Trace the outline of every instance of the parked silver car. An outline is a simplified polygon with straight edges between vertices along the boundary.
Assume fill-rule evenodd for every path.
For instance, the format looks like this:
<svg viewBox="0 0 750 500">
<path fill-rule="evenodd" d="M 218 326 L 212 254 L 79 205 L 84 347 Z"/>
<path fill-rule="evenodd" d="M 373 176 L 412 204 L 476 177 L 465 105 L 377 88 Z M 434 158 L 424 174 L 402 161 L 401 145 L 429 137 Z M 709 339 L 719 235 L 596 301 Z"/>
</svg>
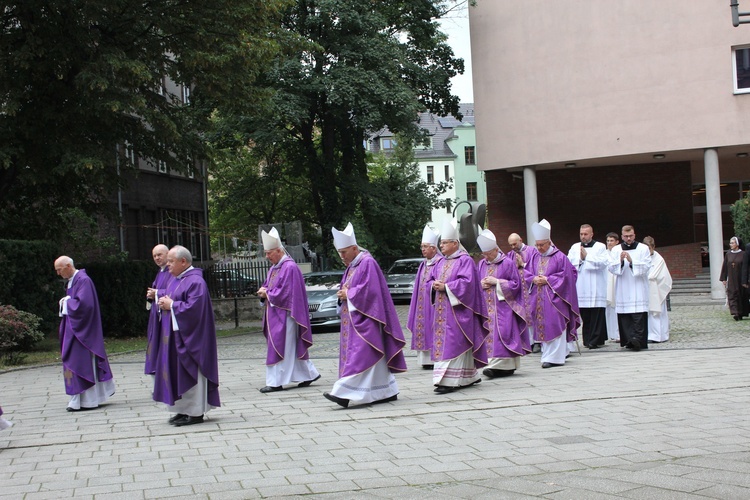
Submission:
<svg viewBox="0 0 750 500">
<path fill-rule="evenodd" d="M 304 277 L 308 302 L 312 330 L 330 327 L 336 327 L 340 325 L 340 318 L 337 312 L 337 307 L 338 299 L 336 295 L 344 272 L 339 270 L 337 271 L 327 271 L 307 273 Z"/>
<path fill-rule="evenodd" d="M 402 259 L 395 261 L 386 274 L 386 281 L 391 297 L 394 302 L 410 301 L 414 288 L 415 279 L 420 265 L 424 260 L 423 258 L 410 258 L 408 259 Z"/>
</svg>

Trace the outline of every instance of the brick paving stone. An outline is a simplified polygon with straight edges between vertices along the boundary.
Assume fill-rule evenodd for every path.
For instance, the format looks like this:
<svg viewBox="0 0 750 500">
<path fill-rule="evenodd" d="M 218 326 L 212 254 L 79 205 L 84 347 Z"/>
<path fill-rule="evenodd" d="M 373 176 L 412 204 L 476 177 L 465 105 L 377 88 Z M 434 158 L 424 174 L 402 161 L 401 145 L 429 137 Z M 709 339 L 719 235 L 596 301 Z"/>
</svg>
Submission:
<svg viewBox="0 0 750 500">
<path fill-rule="evenodd" d="M 0 478 L 22 482 L 0 490 L 0 497 L 28 498 L 71 497 L 71 481 L 89 481 L 83 488 L 117 488 L 122 498 L 229 498 L 282 497 L 303 494 L 321 498 L 527 498 L 748 498 L 750 463 L 750 426 L 745 415 L 750 399 L 747 380 L 737 374 L 750 353 L 747 325 L 735 322 L 718 306 L 672 306 L 672 333 L 670 341 L 635 354 L 613 345 L 572 358 L 560 371 L 541 370 L 538 354 L 525 359 L 518 374 L 505 380 L 485 380 L 478 386 L 442 397 L 432 393 L 431 372 L 416 368 L 413 353 L 407 351 L 408 372 L 397 375 L 400 393 L 397 403 L 341 410 L 321 396 L 336 381 L 338 333 L 316 334 L 311 356 L 324 378 L 312 387 L 265 396 L 256 390 L 264 383 L 264 339 L 258 333 L 219 339 L 223 407 L 212 411 L 206 423 L 185 430 L 167 425 L 168 414 L 150 399 L 150 380 L 141 373 L 143 353 L 111 357 L 119 393 L 100 411 L 67 414 L 60 366 L 46 366 L 0 373 L 0 385 L 19 389 L 3 396 L 3 408 L 16 425 L 0 434 Z M 595 391 L 587 390 L 593 372 L 601 383 Z M 405 306 L 399 306 L 399 316 L 405 320 Z M 92 490 L 83 497 L 100 496 Z M 37 489 L 15 491 L 18 486 Z"/>
</svg>

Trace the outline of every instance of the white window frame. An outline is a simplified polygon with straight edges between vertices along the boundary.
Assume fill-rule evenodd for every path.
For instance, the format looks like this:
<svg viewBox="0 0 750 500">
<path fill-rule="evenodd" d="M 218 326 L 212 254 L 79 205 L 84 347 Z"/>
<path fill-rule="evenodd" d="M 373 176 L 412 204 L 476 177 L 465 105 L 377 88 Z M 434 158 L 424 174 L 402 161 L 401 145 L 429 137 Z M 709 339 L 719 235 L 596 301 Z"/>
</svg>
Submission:
<svg viewBox="0 0 750 500">
<path fill-rule="evenodd" d="M 747 55 L 748 59 L 748 70 L 750 70 L 750 43 L 745 45 L 737 46 L 732 48 L 732 59 L 733 81 L 733 88 L 734 94 L 746 94 L 750 93 L 750 86 L 742 88 L 738 87 L 737 55 L 737 51 L 742 50 L 746 50 Z"/>
<path fill-rule="evenodd" d="M 387 138 L 381 138 L 381 149 L 386 151 L 390 151 L 394 150 L 397 144 L 396 140 L 393 138 L 389 137 Z M 390 147 L 386 147 L 386 143 L 390 145 Z"/>
<path fill-rule="evenodd" d="M 131 166 L 135 166 L 137 164 L 136 161 L 134 146 L 128 141 L 125 141 L 124 145 L 125 153 L 125 157 L 128 162 Z"/>
<path fill-rule="evenodd" d="M 190 100 L 191 92 L 190 87 L 187 85 L 183 85 L 182 88 L 182 98 L 183 104 L 188 105 L 190 104 Z"/>
</svg>

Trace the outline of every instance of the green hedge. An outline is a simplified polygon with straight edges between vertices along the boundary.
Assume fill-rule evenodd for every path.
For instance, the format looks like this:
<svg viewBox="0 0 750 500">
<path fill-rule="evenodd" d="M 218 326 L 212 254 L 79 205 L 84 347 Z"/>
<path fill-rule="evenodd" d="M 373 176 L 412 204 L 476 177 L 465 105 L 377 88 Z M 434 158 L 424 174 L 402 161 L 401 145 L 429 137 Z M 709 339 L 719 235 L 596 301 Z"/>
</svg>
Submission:
<svg viewBox="0 0 750 500">
<path fill-rule="evenodd" d="M 158 269 L 153 262 L 135 261 L 122 262 L 88 263 L 78 268 L 84 268 L 95 284 L 100 303 L 104 335 L 110 337 L 126 337 L 145 336 L 149 314 L 146 308 L 146 290 L 152 283 Z"/>
<path fill-rule="evenodd" d="M 59 247 L 53 243 L 42 241 L 0 240 L 0 267 L 3 271 L 0 281 L 0 304 L 11 305 L 20 310 L 30 312 L 42 318 L 40 329 L 48 335 L 56 334 L 59 323 L 58 302 L 65 294 L 64 284 L 54 271 L 54 260 L 61 255 Z M 95 284 L 100 304 L 105 337 L 130 337 L 145 336 L 148 318 L 145 295 L 155 276 L 157 268 L 152 261 L 76 263 L 77 269 L 85 269 Z M 75 255 L 70 255 L 75 261 Z"/>
<path fill-rule="evenodd" d="M 43 319 L 40 328 L 43 332 L 54 331 L 58 322 L 58 301 L 63 295 L 63 283 L 54 271 L 54 261 L 59 255 L 56 245 L 45 241 L 0 240 L 0 267 L 3 271 L 0 277 L 0 304 L 11 305 L 20 310 L 32 313 Z"/>
</svg>

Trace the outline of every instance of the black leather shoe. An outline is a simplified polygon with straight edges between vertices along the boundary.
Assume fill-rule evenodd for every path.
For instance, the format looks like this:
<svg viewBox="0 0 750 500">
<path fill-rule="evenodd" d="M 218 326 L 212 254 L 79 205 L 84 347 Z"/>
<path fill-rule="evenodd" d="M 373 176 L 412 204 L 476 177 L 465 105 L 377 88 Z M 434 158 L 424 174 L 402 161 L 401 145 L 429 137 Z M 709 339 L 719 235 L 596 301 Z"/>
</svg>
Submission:
<svg viewBox="0 0 750 500">
<path fill-rule="evenodd" d="M 563 364 L 559 364 L 546 362 L 544 363 L 542 363 L 542 368 L 544 369 L 553 367 L 564 366 Z"/>
<path fill-rule="evenodd" d="M 476 380 L 469 384 L 464 386 L 460 386 L 459 388 L 463 388 L 468 387 L 481 383 L 482 379 L 480 378 Z"/>
<path fill-rule="evenodd" d="M 444 386 L 437 386 L 433 391 L 439 394 L 445 394 L 453 392 L 457 389 L 456 387 Z"/>
<path fill-rule="evenodd" d="M 486 376 L 490 378 L 496 378 L 505 377 L 513 375 L 515 370 L 505 370 L 493 369 L 485 368 L 482 373 Z"/>
<path fill-rule="evenodd" d="M 589 349 L 597 349 L 601 347 L 602 346 L 592 344 L 592 345 L 585 346 Z"/>
<path fill-rule="evenodd" d="M 179 427 L 181 426 L 185 426 L 199 424 L 204 422 L 204 418 L 202 414 L 201 416 L 196 417 L 192 416 L 186 416 L 180 419 L 174 421 L 172 425 Z"/>
<path fill-rule="evenodd" d="M 427 370 L 432 370 L 434 369 L 434 365 L 430 364 L 426 365 L 422 365 L 422 369 Z"/>
<path fill-rule="evenodd" d="M 258 390 L 262 393 L 268 393 L 272 392 L 283 391 L 283 386 L 265 386 Z"/>
<path fill-rule="evenodd" d="M 174 424 L 175 420 L 176 421 L 184 418 L 188 416 L 187 415 L 178 413 L 178 414 L 173 415 L 168 421 L 169 424 Z"/>
<path fill-rule="evenodd" d="M 390 397 L 375 401 L 374 401 L 370 404 L 377 404 L 390 402 L 398 400 L 397 399 L 397 394 Z"/>
<path fill-rule="evenodd" d="M 347 408 L 349 404 L 350 399 L 341 398 L 334 396 L 327 392 L 326 391 L 323 395 L 328 400 L 336 403 L 344 408 Z"/>
<path fill-rule="evenodd" d="M 311 385 L 314 382 L 321 378 L 321 377 L 320 373 L 317 377 L 311 380 L 300 382 L 298 385 L 298 387 L 302 388 L 303 387 L 307 387 Z M 262 389 L 261 392 L 263 392 Z"/>
<path fill-rule="evenodd" d="M 638 339 L 634 339 L 630 341 L 630 346 L 633 351 L 640 351 L 642 347 L 639 340 Z"/>
</svg>

